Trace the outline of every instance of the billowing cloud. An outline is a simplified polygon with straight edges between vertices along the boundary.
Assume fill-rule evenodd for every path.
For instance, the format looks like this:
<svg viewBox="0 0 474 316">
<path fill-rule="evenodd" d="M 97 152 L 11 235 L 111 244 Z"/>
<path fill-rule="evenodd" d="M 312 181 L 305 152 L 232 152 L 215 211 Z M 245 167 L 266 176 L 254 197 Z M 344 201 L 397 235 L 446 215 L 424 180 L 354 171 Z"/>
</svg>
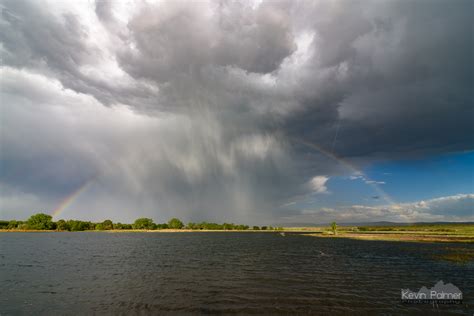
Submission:
<svg viewBox="0 0 474 316">
<path fill-rule="evenodd" d="M 227 66 L 234 67 L 250 72 L 265 74 L 277 70 L 284 59 L 290 55 L 296 47 L 294 41 L 288 9 L 289 5 L 273 2 L 263 3 L 255 8 L 238 2 L 206 2 L 192 3 L 180 1 L 165 4 L 158 4 L 145 7 L 129 22 L 128 28 L 131 33 L 129 49 L 124 50 L 119 56 L 122 66 L 136 77 L 144 77 L 159 82 L 168 82 L 176 80 L 183 80 L 189 77 L 199 78 L 201 71 L 208 66 Z"/>
<path fill-rule="evenodd" d="M 188 215 L 191 208 L 202 210 L 209 219 L 214 217 L 222 219 L 260 208 L 270 210 L 270 201 L 286 197 L 293 192 L 281 193 L 291 181 L 297 187 L 297 181 L 288 169 L 289 157 L 285 150 L 285 145 L 270 135 L 254 133 L 225 135 L 224 127 L 209 112 L 206 116 L 191 118 L 187 115 L 167 113 L 159 116 L 149 116 L 136 113 L 125 106 L 105 107 L 92 97 L 63 88 L 59 82 L 11 68 L 2 68 L 4 100 L 7 104 L 17 103 L 20 107 L 2 106 L 4 130 L 2 144 L 7 150 L 3 153 L 2 178 L 8 186 L 24 194 L 37 194 L 37 199 L 25 199 L 24 208 L 30 209 L 40 207 L 54 209 L 63 198 L 76 190 L 91 179 L 95 182 L 93 192 L 84 192 L 100 204 L 101 213 L 91 211 L 79 216 L 86 217 L 114 216 L 115 207 L 140 208 L 140 210 L 131 210 L 129 220 L 139 212 L 166 217 L 175 214 Z M 16 206 L 11 210 L 21 211 L 20 205 L 3 202 L 2 207 Z M 26 89 L 20 94 L 11 92 Z M 82 202 L 77 208 L 86 208 Z M 26 201 L 36 201 L 30 204 Z"/>
<path fill-rule="evenodd" d="M 406 222 L 439 221 L 474 221 L 474 194 L 458 194 L 458 195 L 442 197 L 414 202 L 389 205 L 368 206 L 364 205 L 357 205 L 345 206 L 334 208 L 325 207 L 316 209 L 310 209 L 302 210 L 299 214 L 290 216 L 284 219 L 290 223 L 327 223 L 335 220 L 342 223 L 350 223 L 380 221 Z"/>
<path fill-rule="evenodd" d="M 328 193 L 327 187 L 326 186 L 326 182 L 327 182 L 329 178 L 325 176 L 316 176 L 312 178 L 309 183 L 311 189 L 316 193 Z"/>
<path fill-rule="evenodd" d="M 94 183 L 81 197 L 81 205 L 71 205 L 66 217 L 134 219 L 138 214 L 161 218 L 176 214 L 187 220 L 271 220 L 284 215 L 286 205 L 295 197 L 327 192 L 326 180 L 333 175 L 352 172 L 335 160 L 342 159 L 363 166 L 377 159 L 402 158 L 473 149 L 472 64 L 471 1 L 352 1 L 348 3 L 333 1 L 271 1 L 244 3 L 217 1 L 190 3 L 171 1 L 152 3 L 141 1 L 80 1 L 72 3 L 4 0 L 0 5 L 0 51 L 2 60 L 0 184 L 3 189 L 0 210 L 5 217 L 19 217 L 38 209 L 53 210 L 61 200 L 92 179 Z M 303 143 L 313 144 L 336 155 L 321 154 Z"/>
</svg>

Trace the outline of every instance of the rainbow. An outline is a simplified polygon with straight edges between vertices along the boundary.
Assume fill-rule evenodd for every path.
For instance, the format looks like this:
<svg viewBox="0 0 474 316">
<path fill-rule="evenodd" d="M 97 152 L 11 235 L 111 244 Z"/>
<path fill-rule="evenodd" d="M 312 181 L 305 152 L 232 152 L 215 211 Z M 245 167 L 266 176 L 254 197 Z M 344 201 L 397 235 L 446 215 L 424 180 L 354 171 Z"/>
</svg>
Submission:
<svg viewBox="0 0 474 316">
<path fill-rule="evenodd" d="M 365 182 L 373 188 L 375 192 L 385 200 L 388 204 L 392 205 L 396 205 L 392 198 L 384 191 L 380 187 L 375 181 L 371 181 L 368 176 L 356 167 L 345 160 L 326 150 L 320 146 L 314 143 L 299 139 L 293 138 L 288 138 L 291 140 L 316 150 L 321 153 L 330 158 L 338 162 L 356 174 L 362 176 L 366 180 Z M 52 213 L 53 218 L 57 217 L 70 205 L 97 179 L 97 175 L 91 179 L 87 181 L 81 186 L 61 201 L 57 208 L 54 209 Z"/>
<path fill-rule="evenodd" d="M 93 183 L 96 178 L 97 177 L 93 177 L 93 178 L 87 181 L 81 186 L 61 201 L 61 203 L 53 210 L 52 214 L 51 214 L 53 218 L 57 218 L 63 211 L 77 199 L 81 193 L 82 193 Z"/>
<path fill-rule="evenodd" d="M 364 178 L 366 183 L 372 187 L 377 194 L 383 198 L 388 204 L 393 205 L 397 205 L 394 201 L 376 182 L 371 180 L 369 177 L 356 167 L 345 160 L 326 150 L 320 146 L 314 143 L 299 139 L 293 138 L 288 138 L 291 140 L 316 150 L 328 157 L 338 162 L 354 173 Z"/>
</svg>

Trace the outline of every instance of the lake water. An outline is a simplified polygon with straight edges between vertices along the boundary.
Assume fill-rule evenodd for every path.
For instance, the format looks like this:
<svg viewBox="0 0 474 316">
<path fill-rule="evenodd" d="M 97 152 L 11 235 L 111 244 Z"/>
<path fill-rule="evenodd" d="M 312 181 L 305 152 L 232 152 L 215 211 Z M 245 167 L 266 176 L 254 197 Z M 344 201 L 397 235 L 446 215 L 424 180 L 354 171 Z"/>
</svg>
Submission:
<svg viewBox="0 0 474 316">
<path fill-rule="evenodd" d="M 80 232 L 76 233 L 0 233 L 0 314 L 64 314 L 119 313 L 126 314 L 169 313 L 276 314 L 280 313 L 319 314 L 401 314 L 425 312 L 463 314 L 474 311 L 474 267 L 472 263 L 462 265 L 434 260 L 433 255 L 446 251 L 447 247 L 474 248 L 472 244 L 429 244 L 321 238 L 290 234 L 283 237 L 276 233 L 109 233 Z M 463 291 L 464 303 L 460 306 L 405 305 L 400 303 L 400 288 L 416 290 L 423 286 L 430 288 L 439 280 L 452 283 Z"/>
</svg>

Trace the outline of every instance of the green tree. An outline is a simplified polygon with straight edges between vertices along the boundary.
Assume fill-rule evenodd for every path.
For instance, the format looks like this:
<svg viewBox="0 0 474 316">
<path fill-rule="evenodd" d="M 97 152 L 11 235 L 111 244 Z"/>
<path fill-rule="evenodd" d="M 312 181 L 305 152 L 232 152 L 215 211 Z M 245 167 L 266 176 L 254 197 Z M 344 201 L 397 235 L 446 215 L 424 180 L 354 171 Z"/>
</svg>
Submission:
<svg viewBox="0 0 474 316">
<path fill-rule="evenodd" d="M 100 224 L 102 225 L 102 229 L 105 230 L 112 230 L 114 227 L 113 222 L 110 220 L 105 220 Z"/>
<path fill-rule="evenodd" d="M 162 223 L 164 224 L 157 224 L 156 227 L 158 229 L 167 229 L 169 228 L 167 223 Z"/>
<path fill-rule="evenodd" d="M 60 231 L 63 231 L 70 230 L 68 223 L 65 220 L 61 219 L 56 222 L 56 229 Z"/>
<path fill-rule="evenodd" d="M 173 218 L 169 220 L 168 224 L 169 228 L 174 229 L 182 229 L 184 226 L 183 222 L 180 220 L 176 218 Z"/>
<path fill-rule="evenodd" d="M 132 225 L 130 224 L 125 224 L 118 222 L 120 223 L 113 224 L 114 229 L 122 230 L 127 229 L 132 229 Z"/>
<path fill-rule="evenodd" d="M 0 229 L 7 229 L 9 224 L 9 221 L 4 220 L 0 220 Z"/>
<path fill-rule="evenodd" d="M 7 229 L 14 229 L 18 228 L 18 226 L 22 223 L 17 222 L 19 221 L 13 220 L 11 220 L 8 222 Z"/>
<path fill-rule="evenodd" d="M 251 229 L 256 230 L 260 230 L 260 227 L 258 226 L 253 226 L 253 228 Z"/>
<path fill-rule="evenodd" d="M 48 230 L 53 229 L 55 228 L 55 224 L 52 220 L 52 216 L 43 213 L 39 213 L 34 215 L 33 215 L 28 219 L 27 224 L 30 229 L 43 230 Z"/>
<path fill-rule="evenodd" d="M 140 218 L 136 219 L 133 225 L 133 229 L 155 229 L 156 226 L 152 219 L 148 218 Z"/>
<path fill-rule="evenodd" d="M 30 229 L 28 225 L 28 224 L 19 221 L 19 223 L 17 227 L 18 229 L 22 230 L 26 230 Z"/>
<path fill-rule="evenodd" d="M 70 231 L 78 231 L 91 230 L 95 229 L 95 225 L 94 224 L 90 222 L 86 222 L 77 220 L 68 220 L 67 223 L 68 226 Z"/>
<path fill-rule="evenodd" d="M 332 222 L 331 224 L 331 228 L 332 230 L 334 235 L 338 234 L 337 233 L 337 226 L 336 222 Z"/>
<path fill-rule="evenodd" d="M 226 230 L 233 230 L 235 227 L 236 226 L 232 223 L 228 224 L 230 223 L 223 223 L 222 226 L 223 229 Z"/>
</svg>

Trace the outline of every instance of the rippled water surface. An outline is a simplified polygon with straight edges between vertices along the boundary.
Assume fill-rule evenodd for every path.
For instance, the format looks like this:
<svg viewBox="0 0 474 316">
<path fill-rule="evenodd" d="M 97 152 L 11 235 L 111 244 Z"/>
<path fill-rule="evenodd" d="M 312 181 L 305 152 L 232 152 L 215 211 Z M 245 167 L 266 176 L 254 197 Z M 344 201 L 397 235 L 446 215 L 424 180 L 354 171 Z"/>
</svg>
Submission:
<svg viewBox="0 0 474 316">
<path fill-rule="evenodd" d="M 294 313 L 307 314 L 403 314 L 436 313 L 471 314 L 474 310 L 474 267 L 473 263 L 462 265 L 435 260 L 433 256 L 455 247 L 472 249 L 474 245 L 407 243 L 321 238 L 290 234 L 285 237 L 272 233 L 104 233 L 84 232 L 78 233 L 0 233 L 0 315 L 19 314 L 163 313 L 284 314 Z M 464 305 L 458 306 L 404 305 L 400 303 L 400 288 L 417 290 L 422 286 L 432 287 L 439 280 L 452 283 L 464 292 Z"/>
</svg>

